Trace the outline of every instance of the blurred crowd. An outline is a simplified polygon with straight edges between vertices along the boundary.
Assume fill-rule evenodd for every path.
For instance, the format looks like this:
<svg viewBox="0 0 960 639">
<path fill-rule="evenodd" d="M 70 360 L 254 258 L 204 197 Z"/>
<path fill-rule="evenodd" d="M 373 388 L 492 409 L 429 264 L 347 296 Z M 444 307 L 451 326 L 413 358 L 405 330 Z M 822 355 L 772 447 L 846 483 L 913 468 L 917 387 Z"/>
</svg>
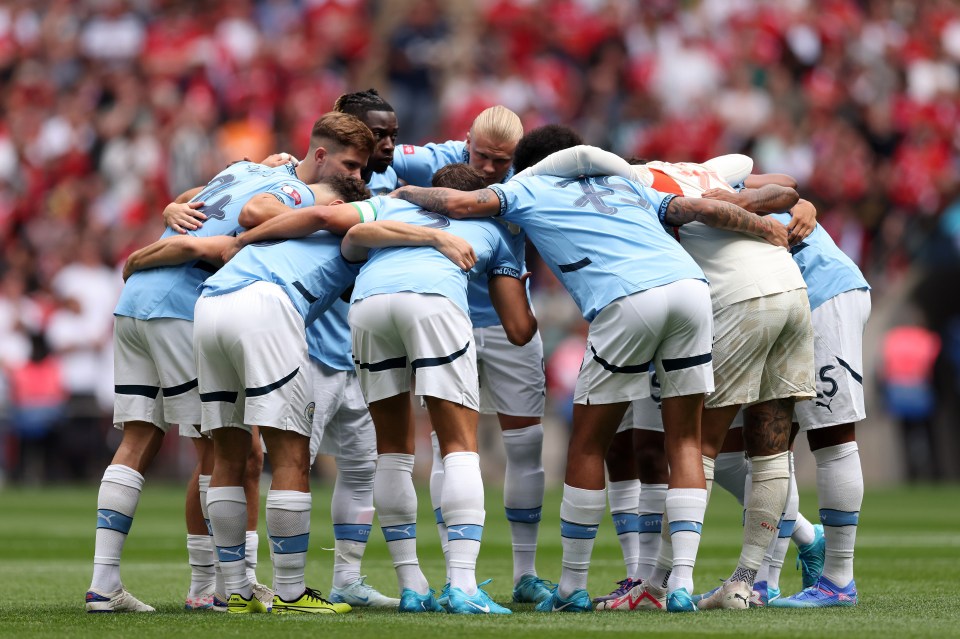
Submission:
<svg viewBox="0 0 960 639">
<path fill-rule="evenodd" d="M 878 295 L 924 257 L 931 237 L 939 237 L 943 261 L 955 266 L 960 243 L 960 5 L 954 0 L 643 0 L 8 0 L 0 6 L 0 412 L 0 467 L 21 474 L 51 453 L 69 461 L 57 466 L 64 479 L 99 475 L 112 403 L 111 311 L 121 284 L 117 267 L 130 251 L 158 237 L 162 207 L 184 189 L 204 183 L 232 159 L 263 157 L 274 151 L 303 152 L 310 125 L 341 93 L 376 86 L 398 111 L 401 143 L 462 138 L 476 112 L 501 103 L 519 113 L 528 128 L 555 121 L 575 125 L 587 141 L 626 155 L 697 162 L 729 151 L 750 154 L 760 171 L 792 174 L 840 246 L 860 264 Z M 552 326 L 543 312 L 547 348 L 558 352 L 551 385 L 562 392 L 564 371 L 579 364 L 579 354 L 564 339 L 577 322 Z M 544 276 L 537 298 L 547 305 L 559 294 Z"/>
</svg>

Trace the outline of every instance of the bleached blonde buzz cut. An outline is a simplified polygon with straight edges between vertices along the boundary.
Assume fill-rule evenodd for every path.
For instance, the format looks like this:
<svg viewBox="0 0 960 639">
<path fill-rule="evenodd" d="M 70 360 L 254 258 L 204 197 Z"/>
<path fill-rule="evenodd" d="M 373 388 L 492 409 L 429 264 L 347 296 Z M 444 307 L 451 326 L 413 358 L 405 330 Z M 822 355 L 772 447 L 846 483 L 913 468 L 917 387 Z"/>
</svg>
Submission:
<svg viewBox="0 0 960 639">
<path fill-rule="evenodd" d="M 524 132 L 522 124 L 518 115 L 509 109 L 501 105 L 497 105 L 484 110 L 476 117 L 470 129 L 472 138 L 480 137 L 492 143 L 507 143 L 516 144 L 523 136 Z"/>
</svg>

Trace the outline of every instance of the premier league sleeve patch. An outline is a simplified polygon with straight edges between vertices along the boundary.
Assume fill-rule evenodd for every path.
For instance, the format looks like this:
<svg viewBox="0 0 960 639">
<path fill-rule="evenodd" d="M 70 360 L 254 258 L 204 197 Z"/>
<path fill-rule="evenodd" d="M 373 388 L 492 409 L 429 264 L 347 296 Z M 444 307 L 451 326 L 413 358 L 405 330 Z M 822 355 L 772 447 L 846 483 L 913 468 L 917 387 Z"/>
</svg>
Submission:
<svg viewBox="0 0 960 639">
<path fill-rule="evenodd" d="M 289 185 L 284 185 L 281 189 L 281 191 L 293 199 L 295 205 L 298 206 L 301 204 L 302 200 L 301 196 L 297 190 L 293 186 Z"/>
<path fill-rule="evenodd" d="M 403 148 L 403 154 L 408 155 L 416 154 L 415 153 L 417 148 L 413 145 L 408 145 L 404 144 L 402 148 Z"/>
</svg>

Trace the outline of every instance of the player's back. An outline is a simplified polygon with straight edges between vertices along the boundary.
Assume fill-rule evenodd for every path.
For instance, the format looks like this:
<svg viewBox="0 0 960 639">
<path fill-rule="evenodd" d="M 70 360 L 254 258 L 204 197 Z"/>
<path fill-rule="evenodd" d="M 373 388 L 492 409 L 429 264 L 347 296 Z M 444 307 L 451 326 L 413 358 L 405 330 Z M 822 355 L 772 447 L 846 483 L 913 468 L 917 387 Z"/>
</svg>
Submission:
<svg viewBox="0 0 960 639">
<path fill-rule="evenodd" d="M 441 229 L 469 241 L 477 257 L 477 262 L 468 275 L 433 247 L 392 247 L 372 250 L 357 279 L 351 302 L 374 295 L 401 292 L 411 292 L 442 295 L 449 298 L 469 314 L 469 310 L 466 293 L 468 278 L 485 276 L 490 272 L 501 272 L 519 277 L 520 264 L 510 247 L 509 232 L 494 220 L 456 220 L 424 210 L 417 206 L 398 199 L 376 197 L 366 201 L 376 209 L 377 219 L 398 221 L 419 226 Z"/>
<path fill-rule="evenodd" d="M 212 296 L 228 294 L 259 281 L 270 282 L 283 288 L 308 325 L 333 304 L 333 303 L 354 280 L 360 265 L 347 262 L 340 252 L 341 237 L 325 231 L 320 231 L 304 238 L 256 243 L 243 248 L 233 259 L 203 284 L 203 296 Z"/>
<path fill-rule="evenodd" d="M 394 153 L 393 167 L 398 178 L 413 186 L 429 187 L 434 173 L 441 168 L 450 164 L 459 163 L 467 163 L 469 159 L 466 143 L 462 141 L 449 141 L 442 143 L 429 143 L 424 146 L 400 145 L 395 148 Z"/>
<path fill-rule="evenodd" d="M 199 210 L 208 216 L 201 227 L 187 234 L 199 237 L 233 235 L 243 230 L 238 221 L 243 207 L 254 195 L 267 192 L 273 193 L 284 203 L 292 207 L 307 206 L 315 202 L 311 189 L 297 178 L 290 164 L 274 168 L 250 162 L 238 162 L 216 175 L 192 201 L 201 201 L 205 204 Z M 202 261 L 193 261 L 182 265 L 145 270 L 134 273 L 128 280 L 114 313 L 143 320 L 162 317 L 192 320 L 194 306 L 199 295 L 198 287 L 217 269 L 210 264 Z M 160 239 L 178 235 L 175 231 L 167 228 Z"/>
<path fill-rule="evenodd" d="M 755 236 L 714 228 L 700 222 L 692 222 L 677 228 L 677 235 L 681 244 L 701 267 L 709 280 L 714 307 L 722 307 L 736 302 L 804 287 L 803 279 L 787 252 Z M 699 164 L 650 162 L 645 165 L 653 178 L 653 188 L 688 197 L 701 197 L 705 190 L 716 188 L 733 191 L 732 187 L 714 172 Z"/>
<path fill-rule="evenodd" d="M 569 291 L 588 321 L 614 299 L 685 278 L 704 279 L 702 271 L 660 225 L 659 217 L 669 202 L 670 197 L 624 178 L 606 176 L 570 179 L 553 176 L 522 176 L 502 185 L 491 186 L 500 199 L 503 218 L 522 227 L 554 273 Z"/>
</svg>

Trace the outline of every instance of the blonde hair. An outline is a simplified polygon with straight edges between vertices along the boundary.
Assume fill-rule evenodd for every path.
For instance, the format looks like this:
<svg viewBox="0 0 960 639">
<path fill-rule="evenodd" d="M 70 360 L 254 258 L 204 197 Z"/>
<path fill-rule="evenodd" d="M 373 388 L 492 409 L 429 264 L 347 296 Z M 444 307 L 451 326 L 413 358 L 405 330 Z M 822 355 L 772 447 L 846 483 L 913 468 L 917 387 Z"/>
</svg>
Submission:
<svg viewBox="0 0 960 639">
<path fill-rule="evenodd" d="M 473 137 L 479 136 L 494 143 L 517 143 L 524 134 L 523 127 L 519 116 L 512 111 L 501 105 L 497 105 L 483 110 L 475 119 L 470 130 Z"/>
</svg>

